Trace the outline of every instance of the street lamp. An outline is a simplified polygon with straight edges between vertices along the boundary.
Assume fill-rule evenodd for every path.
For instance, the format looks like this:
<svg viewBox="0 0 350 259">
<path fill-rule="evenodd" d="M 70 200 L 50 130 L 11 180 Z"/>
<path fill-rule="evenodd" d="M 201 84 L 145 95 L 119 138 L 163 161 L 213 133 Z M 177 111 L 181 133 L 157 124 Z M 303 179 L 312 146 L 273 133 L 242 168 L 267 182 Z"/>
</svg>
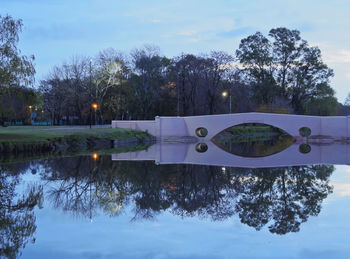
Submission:
<svg viewBox="0 0 350 259">
<path fill-rule="evenodd" d="M 33 107 L 34 106 L 30 105 L 28 107 L 30 111 L 30 119 L 29 117 L 30 121 L 29 119 L 31 125 L 32 123 L 32 109 Z"/>
<path fill-rule="evenodd" d="M 98 108 L 98 104 L 96 103 L 92 103 L 92 108 L 94 109 L 95 117 L 95 125 L 97 124 L 96 121 L 97 123 L 96 116 L 96 111 Z"/>
<path fill-rule="evenodd" d="M 179 116 L 179 110 L 180 106 L 179 99 L 179 88 L 180 80 L 179 78 L 181 74 L 181 72 L 179 72 L 177 73 L 178 77 L 177 84 L 176 84 L 177 100 L 177 116 Z"/>
<path fill-rule="evenodd" d="M 92 88 L 91 90 L 92 86 L 92 59 L 89 59 L 89 91 L 90 91 L 89 96 L 89 100 L 91 103 L 92 95 Z M 92 114 L 91 105 L 90 107 L 90 128 L 91 130 L 92 118 Z"/>
<path fill-rule="evenodd" d="M 229 113 L 232 113 L 232 98 L 231 93 L 226 92 L 228 91 L 223 91 L 225 92 L 221 92 L 223 93 L 221 94 L 223 98 L 226 98 L 229 94 Z"/>
</svg>

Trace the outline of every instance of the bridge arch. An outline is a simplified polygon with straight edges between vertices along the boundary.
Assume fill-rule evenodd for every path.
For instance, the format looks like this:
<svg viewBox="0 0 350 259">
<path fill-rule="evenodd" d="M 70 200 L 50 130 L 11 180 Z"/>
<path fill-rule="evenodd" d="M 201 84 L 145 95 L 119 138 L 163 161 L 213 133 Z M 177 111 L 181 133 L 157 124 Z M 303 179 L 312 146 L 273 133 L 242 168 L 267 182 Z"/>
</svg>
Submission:
<svg viewBox="0 0 350 259">
<path fill-rule="evenodd" d="M 190 134 L 195 136 L 195 131 L 198 127 L 202 127 L 207 129 L 208 133 L 206 137 L 207 141 L 211 139 L 219 133 L 224 130 L 231 127 L 247 123 L 256 123 L 270 125 L 280 129 L 293 136 L 299 136 L 299 132 L 300 128 L 305 127 L 310 128 L 312 135 L 320 135 L 320 124 L 321 122 L 318 116 L 306 116 L 278 114 L 254 113 L 246 113 L 242 114 L 230 114 L 220 115 L 202 116 L 184 117 L 188 130 L 186 131 Z"/>
</svg>

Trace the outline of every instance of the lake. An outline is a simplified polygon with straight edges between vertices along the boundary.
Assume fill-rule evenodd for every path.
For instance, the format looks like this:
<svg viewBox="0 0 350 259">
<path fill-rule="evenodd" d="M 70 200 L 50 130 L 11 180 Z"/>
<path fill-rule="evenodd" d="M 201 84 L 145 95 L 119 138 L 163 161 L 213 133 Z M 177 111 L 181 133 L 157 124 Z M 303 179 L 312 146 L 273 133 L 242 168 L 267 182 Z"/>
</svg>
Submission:
<svg viewBox="0 0 350 259">
<path fill-rule="evenodd" d="M 1 201 L 0 216 L 0 255 L 25 258 L 348 258 L 350 253 L 350 220 L 350 166 L 338 161 L 342 157 L 348 157 L 348 145 L 311 145 L 309 152 L 301 152 L 300 145 L 294 144 L 282 151 L 267 157 L 256 157 L 257 152 L 247 151 L 255 157 L 234 156 L 242 150 L 230 147 L 233 154 L 226 152 L 235 162 L 230 164 L 226 158 L 216 157 L 214 165 L 206 155 L 214 146 L 207 142 L 207 150 L 197 148 L 195 144 L 174 143 L 150 145 L 147 150 L 138 152 L 104 155 L 97 153 L 93 155 L 62 157 L 2 164 L 0 176 L 0 197 Z"/>
</svg>

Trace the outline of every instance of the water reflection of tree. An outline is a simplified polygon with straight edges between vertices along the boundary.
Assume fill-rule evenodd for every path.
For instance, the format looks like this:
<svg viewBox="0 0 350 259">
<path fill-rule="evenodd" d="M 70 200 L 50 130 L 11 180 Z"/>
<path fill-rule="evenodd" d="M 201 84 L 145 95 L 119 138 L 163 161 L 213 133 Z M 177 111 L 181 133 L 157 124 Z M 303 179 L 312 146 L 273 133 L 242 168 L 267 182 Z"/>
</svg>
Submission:
<svg viewBox="0 0 350 259">
<path fill-rule="evenodd" d="M 310 215 L 317 216 L 321 209 L 321 203 L 332 190 L 328 180 L 334 169 L 333 166 L 298 166 L 293 167 L 270 169 L 253 169 L 243 182 L 244 189 L 236 205 L 236 209 L 242 222 L 259 230 L 265 225 L 271 222 L 268 227 L 271 233 L 284 234 L 290 232 L 297 232 L 301 223 L 306 221 Z"/>
<path fill-rule="evenodd" d="M 240 183 L 231 177 L 234 174 L 223 174 L 220 167 L 198 167 L 191 165 L 183 165 L 181 168 L 181 173 L 176 176 L 176 186 L 173 190 L 169 192 L 169 197 L 173 205 L 173 212 L 182 216 L 194 216 L 205 217 L 209 216 L 214 220 L 220 220 L 225 219 L 231 216 L 235 213 L 234 206 L 237 196 L 241 189 Z"/>
<path fill-rule="evenodd" d="M 47 160 L 43 162 L 44 170 L 42 173 L 44 179 L 54 183 L 49 192 L 49 196 L 56 208 L 61 208 L 65 211 L 73 212 L 77 216 L 85 216 L 92 217 L 97 206 L 100 207 L 107 213 L 111 215 L 117 215 L 120 211 L 122 204 L 126 202 L 128 196 L 124 195 L 123 188 L 124 190 L 122 179 L 116 181 L 115 177 L 111 173 L 112 169 L 111 164 L 110 157 L 104 157 L 97 160 L 94 160 L 89 157 L 72 157 L 68 158 L 64 158 Z"/>
<path fill-rule="evenodd" d="M 49 193 L 51 200 L 53 201 L 56 208 L 61 208 L 65 211 L 71 211 L 78 215 L 89 216 L 94 205 L 95 199 L 91 199 L 95 194 L 92 190 L 92 186 L 96 181 L 96 166 L 92 165 L 93 161 L 87 157 L 75 157 L 69 158 L 59 158 L 57 159 L 44 161 L 44 170 L 42 173 L 45 179 L 55 182 Z"/>
<path fill-rule="evenodd" d="M 18 173 L 22 171 L 23 168 L 16 166 L 17 167 L 7 168 L 1 167 L 0 170 L 0 257 L 15 258 L 20 255 L 20 249 L 23 249 L 29 241 L 33 242 L 36 240 L 33 236 L 36 229 L 35 221 L 36 219 L 33 210 L 36 205 L 41 206 L 43 195 L 43 191 L 41 186 L 29 186 L 27 191 L 23 191 L 22 196 L 17 193 L 16 188 L 20 182 Z M 27 164 L 24 168 L 28 168 Z"/>
<path fill-rule="evenodd" d="M 329 184 L 329 178 L 334 169 L 333 166 L 303 166 L 267 169 L 250 169 L 228 168 L 224 170 L 218 167 L 186 165 L 173 165 L 157 166 L 149 162 L 112 162 L 109 157 L 102 157 L 97 161 L 84 157 L 65 159 L 63 163 L 57 159 L 46 162 L 46 179 L 57 181 L 57 186 L 50 192 L 56 206 L 81 215 L 91 215 L 92 211 L 98 207 L 102 209 L 108 214 L 112 216 L 118 215 L 127 204 L 132 204 L 135 213 L 134 220 L 141 219 L 151 219 L 163 211 L 167 210 L 182 217 L 188 217 L 195 216 L 203 218 L 209 217 L 213 220 L 223 220 L 237 214 L 242 222 L 259 230 L 267 224 L 270 232 L 280 234 L 299 231 L 300 224 L 307 220 L 309 216 L 316 216 L 320 211 L 322 202 L 332 190 Z"/>
</svg>

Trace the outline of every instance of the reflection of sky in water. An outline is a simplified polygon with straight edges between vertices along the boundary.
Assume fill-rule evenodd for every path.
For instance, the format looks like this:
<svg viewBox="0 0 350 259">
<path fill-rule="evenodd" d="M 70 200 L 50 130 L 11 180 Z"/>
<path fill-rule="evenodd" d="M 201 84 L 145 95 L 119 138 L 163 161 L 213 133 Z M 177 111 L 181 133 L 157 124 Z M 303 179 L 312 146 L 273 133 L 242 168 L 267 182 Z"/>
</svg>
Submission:
<svg viewBox="0 0 350 259">
<path fill-rule="evenodd" d="M 261 231 L 257 231 L 253 228 L 241 223 L 237 215 L 222 222 L 218 221 L 214 222 L 209 219 L 187 218 L 181 218 L 167 212 L 160 214 L 152 222 L 147 220 L 130 222 L 134 212 L 127 213 L 127 209 L 117 217 L 103 216 L 103 212 L 98 216 L 94 216 L 92 224 L 88 218 L 73 218 L 70 213 L 63 213 L 60 209 L 54 210 L 45 204 L 42 210 L 36 210 L 37 223 L 36 240 L 35 244 L 28 244 L 23 251 L 23 258 L 347 258 L 350 253 L 349 241 L 350 243 L 350 223 L 348 217 L 350 211 L 350 166 L 337 166 L 330 178 L 330 182 L 334 187 L 333 193 L 323 202 L 320 214 L 316 217 L 311 216 L 300 228 L 300 232 L 281 235 L 271 234 L 265 226 Z M 33 176 L 23 176 L 29 180 Z"/>
<path fill-rule="evenodd" d="M 336 170 L 331 177 L 331 182 L 334 187 L 335 198 L 339 196 L 350 196 L 350 166 L 344 166 L 338 165 L 340 166 L 336 166 Z M 332 198 L 331 196 L 328 198 Z"/>
</svg>

